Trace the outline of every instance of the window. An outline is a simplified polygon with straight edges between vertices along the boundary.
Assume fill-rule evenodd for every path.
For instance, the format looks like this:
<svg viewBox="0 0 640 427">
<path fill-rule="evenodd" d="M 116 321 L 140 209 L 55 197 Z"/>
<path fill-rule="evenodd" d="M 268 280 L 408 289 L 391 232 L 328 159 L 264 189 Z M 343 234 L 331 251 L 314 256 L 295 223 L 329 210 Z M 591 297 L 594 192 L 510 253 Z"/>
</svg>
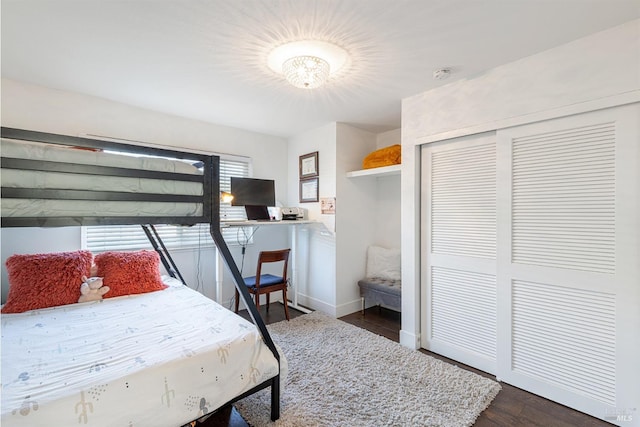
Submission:
<svg viewBox="0 0 640 427">
<path fill-rule="evenodd" d="M 247 158 L 232 157 L 221 157 L 220 166 L 220 190 L 230 192 L 231 188 L 230 177 L 250 177 L 250 164 Z M 239 245 L 243 246 L 252 242 L 253 231 L 253 227 L 232 227 L 232 228 L 222 228 L 222 234 L 226 242 L 231 245 Z M 233 206 L 229 203 L 224 203 L 220 202 L 220 217 L 221 221 L 230 220 L 246 220 L 246 213 L 243 206 Z"/>
<path fill-rule="evenodd" d="M 250 177 L 250 164 L 246 158 L 240 158 L 236 157 L 232 158 L 225 158 L 221 157 L 220 166 L 220 190 L 222 191 L 231 192 L 231 177 Z M 246 214 L 243 206 L 233 206 L 229 203 L 224 203 L 220 202 L 220 215 L 221 221 L 230 220 L 246 220 Z M 223 230 L 223 234 L 227 230 Z"/>
<path fill-rule="evenodd" d="M 97 252 L 112 250 L 132 250 L 150 248 L 150 243 L 140 225 L 125 225 L 123 226 L 92 226 L 84 227 L 83 239 L 86 249 Z M 167 248 L 186 248 L 209 247 L 213 246 L 213 242 L 209 234 L 208 224 L 198 224 L 191 227 L 168 225 L 156 225 L 155 227 L 163 242 Z"/>
<path fill-rule="evenodd" d="M 92 226 L 82 227 L 82 237 L 83 247 L 89 250 L 97 252 L 112 250 L 133 250 L 150 248 L 150 243 L 140 225 L 128 225 L 124 226 Z M 168 225 L 156 225 L 155 227 L 163 242 L 168 249 L 213 247 L 214 243 L 209 233 L 209 224 L 200 224 L 189 227 Z M 230 176 L 249 177 L 251 165 L 248 158 L 235 156 L 221 155 L 220 160 L 220 190 L 230 192 Z M 242 220 L 247 218 L 243 207 L 220 202 L 220 220 Z M 238 229 L 222 229 L 223 236 L 229 245 L 249 243 L 250 238 L 246 234 L 238 235 Z"/>
</svg>

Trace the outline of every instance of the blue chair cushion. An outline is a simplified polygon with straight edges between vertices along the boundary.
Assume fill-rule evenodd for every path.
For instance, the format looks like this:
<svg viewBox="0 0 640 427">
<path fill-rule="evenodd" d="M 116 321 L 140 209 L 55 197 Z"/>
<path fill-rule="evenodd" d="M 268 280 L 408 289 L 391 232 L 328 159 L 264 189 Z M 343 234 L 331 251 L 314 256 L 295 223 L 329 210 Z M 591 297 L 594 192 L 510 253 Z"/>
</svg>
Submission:
<svg viewBox="0 0 640 427">
<path fill-rule="evenodd" d="M 260 276 L 260 287 L 263 287 L 282 283 L 283 279 L 282 277 L 269 274 L 265 274 Z M 253 276 L 244 278 L 245 285 L 251 288 L 255 288 L 256 284 L 256 276 Z"/>
</svg>

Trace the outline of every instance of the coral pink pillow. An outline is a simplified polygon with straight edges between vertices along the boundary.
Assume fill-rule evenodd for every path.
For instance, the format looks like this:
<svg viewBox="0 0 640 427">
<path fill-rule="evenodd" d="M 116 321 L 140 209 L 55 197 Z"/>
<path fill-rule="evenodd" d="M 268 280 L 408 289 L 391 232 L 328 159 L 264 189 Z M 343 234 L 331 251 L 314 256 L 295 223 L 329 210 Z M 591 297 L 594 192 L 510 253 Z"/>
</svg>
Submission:
<svg viewBox="0 0 640 427">
<path fill-rule="evenodd" d="M 104 278 L 104 285 L 110 287 L 110 291 L 103 296 L 108 298 L 132 294 L 137 294 L 161 290 L 166 288 L 161 279 L 159 267 L 159 255 L 154 251 L 141 250 L 134 252 L 107 252 L 99 254 L 95 258 L 95 262 L 97 266 L 97 276 Z"/>
<path fill-rule="evenodd" d="M 80 287 L 82 283 L 82 275 L 89 276 L 93 259 L 93 255 L 88 251 L 75 251 L 58 253 L 13 255 L 6 260 L 6 264 L 10 286 L 6 303 L 2 309 L 2 313 L 18 313 L 35 309 L 76 303 L 80 295 Z"/>
</svg>

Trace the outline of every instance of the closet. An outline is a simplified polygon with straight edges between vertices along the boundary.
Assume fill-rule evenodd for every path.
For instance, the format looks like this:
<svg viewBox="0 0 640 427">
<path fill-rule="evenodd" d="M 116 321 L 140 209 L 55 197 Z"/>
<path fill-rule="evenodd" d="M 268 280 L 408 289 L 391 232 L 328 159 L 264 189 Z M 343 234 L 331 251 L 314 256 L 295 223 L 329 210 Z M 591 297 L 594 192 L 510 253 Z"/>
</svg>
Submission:
<svg viewBox="0 0 640 427">
<path fill-rule="evenodd" d="M 421 314 L 421 344 L 427 349 L 491 373 L 506 382 L 606 420 L 619 423 L 619 415 L 640 416 L 629 412 L 638 406 L 640 370 L 636 359 L 640 345 L 640 239 L 640 104 L 636 103 L 426 144 L 421 147 Z"/>
</svg>

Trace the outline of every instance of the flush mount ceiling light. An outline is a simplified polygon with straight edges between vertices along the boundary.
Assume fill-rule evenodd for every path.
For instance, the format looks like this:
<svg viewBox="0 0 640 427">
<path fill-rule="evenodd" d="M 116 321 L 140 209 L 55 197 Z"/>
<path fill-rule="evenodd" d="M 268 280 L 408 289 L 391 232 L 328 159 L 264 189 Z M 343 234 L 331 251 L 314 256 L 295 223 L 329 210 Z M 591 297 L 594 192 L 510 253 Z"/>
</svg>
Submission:
<svg viewBox="0 0 640 427">
<path fill-rule="evenodd" d="M 312 89 L 322 86 L 330 77 L 334 77 L 339 72 L 344 72 L 349 59 L 346 51 L 337 45 L 325 42 L 307 40 L 288 43 L 279 46 L 270 53 L 267 60 L 268 66 L 276 73 L 284 76 L 289 83 L 296 87 L 304 89 Z"/>
<path fill-rule="evenodd" d="M 329 76 L 330 71 L 330 67 L 327 61 L 315 56 L 295 56 L 285 61 L 282 66 L 283 73 L 288 82 L 296 87 L 306 89 L 311 89 L 319 87 L 325 83 Z"/>
</svg>

